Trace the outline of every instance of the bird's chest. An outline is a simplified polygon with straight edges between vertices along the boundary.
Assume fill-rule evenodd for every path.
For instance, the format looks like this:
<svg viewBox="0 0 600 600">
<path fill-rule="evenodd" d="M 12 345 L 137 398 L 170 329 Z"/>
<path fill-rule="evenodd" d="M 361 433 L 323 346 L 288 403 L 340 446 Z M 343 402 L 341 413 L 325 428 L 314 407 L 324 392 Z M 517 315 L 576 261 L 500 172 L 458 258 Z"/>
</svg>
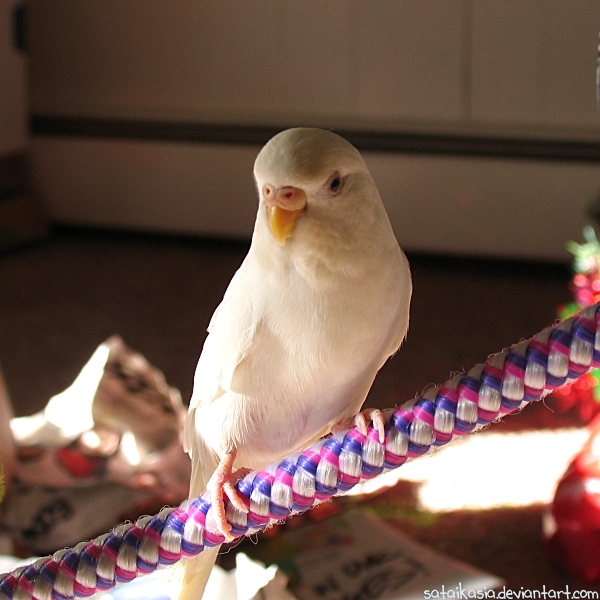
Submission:
<svg viewBox="0 0 600 600">
<path fill-rule="evenodd" d="M 286 360 L 290 368 L 295 369 L 302 365 L 309 366 L 313 373 L 320 370 L 329 371 L 354 360 L 361 361 L 361 356 L 369 354 L 385 332 L 387 319 L 383 318 L 381 312 L 374 311 L 371 290 L 362 288 L 358 283 L 349 282 L 325 293 L 315 293 L 313 289 L 297 291 L 289 295 L 282 301 L 274 296 L 273 304 L 268 314 L 273 316 L 265 324 L 270 333 L 278 340 L 282 352 L 280 356 Z"/>
<path fill-rule="evenodd" d="M 375 289 L 376 283 L 362 285 L 349 283 L 327 290 L 316 290 L 306 285 L 287 285 L 283 294 L 272 290 L 262 297 L 264 309 L 255 331 L 251 350 L 237 367 L 231 383 L 231 394 L 227 395 L 227 410 L 223 404 L 225 428 L 234 447 L 238 448 L 240 464 L 257 468 L 300 447 L 316 436 L 340 415 L 357 410 L 349 408 L 362 392 L 365 382 L 370 383 L 380 363 L 392 315 L 384 315 L 385 305 L 374 306 L 375 298 L 382 298 L 381 290 Z M 209 410 L 220 410 L 215 402 Z"/>
<path fill-rule="evenodd" d="M 330 294 L 315 294 L 309 289 L 289 296 L 282 302 L 273 301 L 268 314 L 273 317 L 265 320 L 257 330 L 254 350 L 239 370 L 240 379 L 252 394 L 265 399 L 276 412 L 280 410 L 300 421 L 313 411 L 316 403 L 330 403 L 332 413 L 337 411 L 336 405 L 346 401 L 348 393 L 362 375 L 377 369 L 385 346 L 393 314 L 382 314 L 390 308 L 373 306 L 372 289 L 349 285 Z"/>
<path fill-rule="evenodd" d="M 368 353 L 374 343 L 379 340 L 389 323 L 388 317 L 395 311 L 397 302 L 388 302 L 397 292 L 394 288 L 397 278 L 393 268 L 394 261 L 370 261 L 365 257 L 351 261 L 323 252 L 312 252 L 307 248 L 302 251 L 298 250 L 289 260 L 262 265 L 256 279 L 263 284 L 256 291 L 256 305 L 266 328 L 285 350 L 286 357 L 293 361 L 307 361 L 314 366 L 320 362 L 325 365 L 347 360 L 362 353 Z"/>
</svg>

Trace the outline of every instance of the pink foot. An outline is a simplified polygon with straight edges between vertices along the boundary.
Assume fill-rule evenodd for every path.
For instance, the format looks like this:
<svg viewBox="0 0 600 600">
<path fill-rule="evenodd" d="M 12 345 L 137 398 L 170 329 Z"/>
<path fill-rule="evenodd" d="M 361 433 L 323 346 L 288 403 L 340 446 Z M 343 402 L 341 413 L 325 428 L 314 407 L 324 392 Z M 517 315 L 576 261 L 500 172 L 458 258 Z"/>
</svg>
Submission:
<svg viewBox="0 0 600 600">
<path fill-rule="evenodd" d="M 239 469 L 232 472 L 232 468 L 236 455 L 236 451 L 224 455 L 221 459 L 219 464 L 210 479 L 206 487 L 210 491 L 213 509 L 213 514 L 218 528 L 227 541 L 231 541 L 235 538 L 231 534 L 231 525 L 227 522 L 224 500 L 224 494 L 236 508 L 241 511 L 247 513 L 248 510 L 243 503 L 235 488 L 235 484 L 238 480 L 249 472 L 249 469 Z"/>
<path fill-rule="evenodd" d="M 368 432 L 368 421 L 372 422 L 379 435 L 379 441 L 382 445 L 385 441 L 385 420 L 380 410 L 375 408 L 370 409 L 366 409 L 347 419 L 336 424 L 331 427 L 332 434 L 354 427 L 358 428 L 365 437 Z"/>
</svg>

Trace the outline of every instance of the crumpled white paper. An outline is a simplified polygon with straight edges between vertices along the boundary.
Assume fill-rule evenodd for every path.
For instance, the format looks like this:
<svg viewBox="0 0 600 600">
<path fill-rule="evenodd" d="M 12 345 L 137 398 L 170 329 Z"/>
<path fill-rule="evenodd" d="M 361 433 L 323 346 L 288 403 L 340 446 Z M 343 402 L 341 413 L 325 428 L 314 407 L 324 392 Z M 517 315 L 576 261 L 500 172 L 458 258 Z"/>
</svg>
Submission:
<svg viewBox="0 0 600 600">
<path fill-rule="evenodd" d="M 260 598 L 260 600 L 297 600 L 287 589 L 288 577 L 275 565 L 266 568 L 261 563 L 254 561 L 244 554 L 239 552 L 236 557 L 236 569 L 230 572 L 224 570 L 217 566 L 214 567 L 205 592 L 203 600 L 252 600 Z"/>
<path fill-rule="evenodd" d="M 136 515 L 157 511 L 161 506 L 178 504 L 188 496 L 191 467 L 189 456 L 182 449 L 181 438 L 187 410 L 183 405 L 179 391 L 168 385 L 162 372 L 139 353 L 126 345 L 120 336 L 114 335 L 100 344 L 70 387 L 51 398 L 44 409 L 32 415 L 10 419 L 10 429 L 16 452 L 12 484 L 2 504 L 2 530 L 10 531 L 32 553 L 47 554 L 57 548 L 73 545 Z M 0 386 L 0 410 L 2 406 L 2 390 Z"/>
<path fill-rule="evenodd" d="M 33 415 L 25 417 L 13 418 L 10 423 L 15 442 L 19 445 L 38 445 L 50 447 L 57 447 L 71 443 L 84 432 L 94 427 L 94 420 L 92 414 L 92 406 L 110 351 L 109 343 L 102 343 L 96 350 L 82 369 L 73 383 L 67 389 L 51 398 L 44 409 Z"/>
<path fill-rule="evenodd" d="M 274 565 L 267 568 L 261 563 L 250 559 L 247 555 L 240 553 L 236 557 L 236 568 L 228 572 L 216 565 L 214 566 L 202 600 L 298 600 L 287 589 L 288 577 Z M 138 579 L 106 593 L 93 596 L 94 600 L 177 600 L 170 595 L 170 582 L 172 567 Z"/>
</svg>

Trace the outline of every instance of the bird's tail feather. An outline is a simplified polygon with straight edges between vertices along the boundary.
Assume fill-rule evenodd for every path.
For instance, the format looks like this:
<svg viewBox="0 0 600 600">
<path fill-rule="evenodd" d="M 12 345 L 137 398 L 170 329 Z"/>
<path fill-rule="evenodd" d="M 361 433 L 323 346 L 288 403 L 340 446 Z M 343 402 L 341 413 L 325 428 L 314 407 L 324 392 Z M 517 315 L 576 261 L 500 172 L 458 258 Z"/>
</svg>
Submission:
<svg viewBox="0 0 600 600">
<path fill-rule="evenodd" d="M 206 548 L 197 556 L 184 559 L 175 567 L 171 580 L 171 598 L 179 600 L 201 600 L 211 572 L 216 560 L 220 546 L 212 548 Z M 214 453 L 194 431 L 195 410 L 191 409 L 186 422 L 187 432 L 185 438 L 185 448 L 190 454 L 192 461 L 192 470 L 189 494 L 189 498 L 195 498 L 201 495 L 206 489 L 206 484 L 219 463 Z"/>
<path fill-rule="evenodd" d="M 217 557 L 220 546 L 206 549 L 197 556 L 182 560 L 175 568 L 171 581 L 171 598 L 179 600 L 201 600 L 213 567 Z"/>
</svg>

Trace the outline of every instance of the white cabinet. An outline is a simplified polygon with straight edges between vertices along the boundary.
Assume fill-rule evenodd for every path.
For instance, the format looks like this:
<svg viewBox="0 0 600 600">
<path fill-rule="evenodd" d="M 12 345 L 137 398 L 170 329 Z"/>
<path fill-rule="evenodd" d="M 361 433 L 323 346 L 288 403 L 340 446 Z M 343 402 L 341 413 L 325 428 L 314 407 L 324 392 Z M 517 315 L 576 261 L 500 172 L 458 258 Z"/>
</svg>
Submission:
<svg viewBox="0 0 600 600">
<path fill-rule="evenodd" d="M 534 126 L 551 130 L 563 129 L 562 135 L 571 137 L 583 134 L 586 129 L 598 136 L 600 128 L 595 92 L 595 76 L 598 40 L 600 28 L 600 2 L 595 0 L 476 0 L 472 4 L 471 93 L 471 118 L 478 123 Z"/>
<path fill-rule="evenodd" d="M 442 121 L 460 121 L 464 111 L 464 51 L 465 21 L 462 3 L 436 0 L 405 1 L 389 0 L 375 0 L 354 2 L 356 38 L 353 60 L 356 61 L 355 84 L 358 101 L 356 108 L 358 114 L 387 121 L 403 119 Z"/>
<path fill-rule="evenodd" d="M 238 122 L 262 122 L 313 118 L 330 120 L 363 118 L 456 120 L 461 116 L 463 13 L 461 2 L 446 0 L 376 0 L 370 1 L 322 0 L 185 0 L 174 3 L 163 0 L 54 0 L 31 0 L 32 109 L 34 113 L 175 119 L 226 119 Z"/>
<path fill-rule="evenodd" d="M 600 136 L 600 125 L 595 104 L 595 69 L 600 21 L 600 2 L 593 0 L 334 0 L 179 0 L 102 0 L 30 0 L 32 112 L 36 114 L 231 121 L 267 124 L 310 119 L 382 129 L 500 133 L 499 127 L 511 126 L 511 133 L 562 129 L 563 137 Z"/>
</svg>

